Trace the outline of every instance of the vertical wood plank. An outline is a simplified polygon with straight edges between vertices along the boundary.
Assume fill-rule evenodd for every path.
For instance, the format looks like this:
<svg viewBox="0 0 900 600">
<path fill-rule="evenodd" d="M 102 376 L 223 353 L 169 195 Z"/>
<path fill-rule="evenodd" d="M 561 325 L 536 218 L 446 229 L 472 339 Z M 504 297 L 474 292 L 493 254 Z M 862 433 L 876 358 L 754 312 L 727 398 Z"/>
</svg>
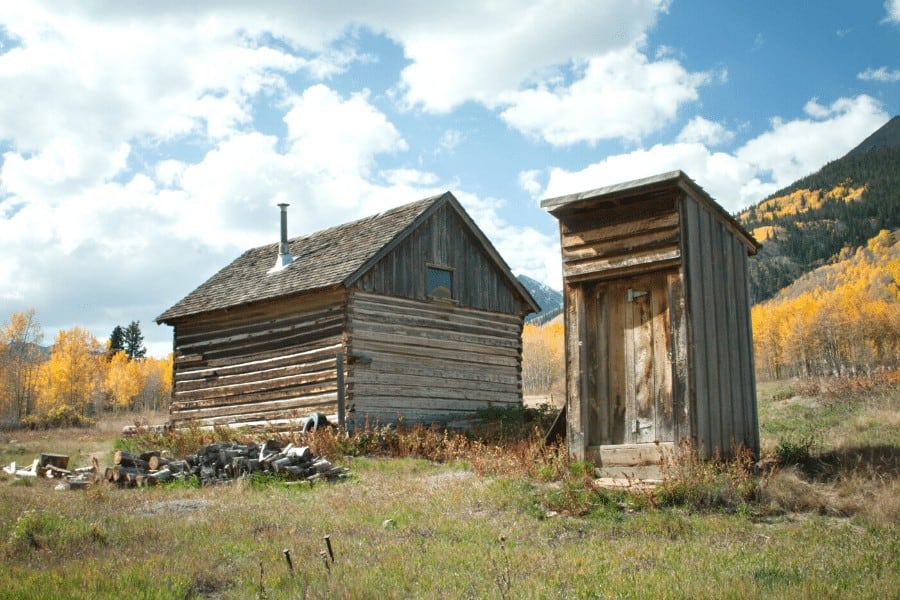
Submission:
<svg viewBox="0 0 900 600">
<path fill-rule="evenodd" d="M 717 316 L 718 291 L 715 282 L 713 246 L 713 222 L 708 212 L 699 206 L 701 254 L 704 258 L 702 268 L 703 277 L 704 333 L 704 344 L 707 358 L 706 367 L 706 375 L 708 394 L 709 430 L 708 438 L 709 447 L 707 451 L 711 454 L 722 448 L 721 395 L 718 363 Z"/>
<path fill-rule="evenodd" d="M 688 322 L 688 343 L 689 385 L 688 394 L 691 419 L 691 434 L 699 449 L 707 448 L 710 442 L 709 393 L 707 375 L 708 354 L 705 342 L 706 324 L 703 278 L 703 260 L 701 240 L 702 235 L 699 206 L 692 198 L 685 196 L 681 202 L 686 252 L 686 259 L 683 263 L 684 277 L 687 283 L 685 287 Z"/>
<path fill-rule="evenodd" d="M 728 345 L 728 352 L 730 393 L 729 397 L 732 421 L 731 430 L 731 437 L 736 445 L 746 444 L 745 435 L 746 428 L 744 415 L 745 405 L 745 398 L 742 386 L 742 378 L 740 353 L 745 341 L 740 327 L 738 314 L 743 308 L 736 290 L 736 279 L 737 275 L 734 268 L 734 255 L 736 250 L 740 251 L 737 241 L 732 234 L 723 228 L 722 237 L 725 252 L 724 277 L 726 282 Z"/>
<path fill-rule="evenodd" d="M 667 278 L 669 303 L 671 351 L 673 424 L 673 441 L 677 442 L 691 435 L 688 397 L 689 383 L 687 321 L 684 298 L 682 272 L 671 273 Z"/>
<path fill-rule="evenodd" d="M 732 394 L 732 366 L 731 353 L 737 340 L 732 336 L 734 332 L 729 327 L 728 312 L 735 299 L 726 293 L 728 289 L 727 280 L 730 264 L 726 262 L 726 244 L 724 239 L 726 235 L 724 224 L 710 215 L 710 239 L 714 250 L 711 255 L 715 286 L 715 295 L 709 299 L 715 307 L 716 323 L 715 327 L 717 355 L 719 359 L 716 363 L 716 372 L 719 384 L 718 393 L 720 417 L 719 449 L 724 458 L 730 455 L 734 435 L 733 424 L 733 416 L 735 399 Z"/>
<path fill-rule="evenodd" d="M 626 308 L 625 297 L 627 286 L 618 282 L 607 287 L 608 343 L 608 371 L 610 396 L 609 400 L 610 412 L 610 443 L 615 444 L 627 443 L 631 429 L 627 424 L 626 407 L 626 378 L 625 374 L 627 362 L 625 357 L 626 335 L 625 312 Z"/>
<path fill-rule="evenodd" d="M 756 383 L 750 306 L 749 281 L 747 275 L 749 257 L 742 250 L 735 253 L 735 271 L 739 283 L 736 287 L 736 294 L 741 308 L 739 312 L 739 325 L 742 338 L 741 369 L 741 380 L 744 397 L 746 432 L 744 436 L 748 447 L 755 455 L 759 455 L 760 447 Z"/>
<path fill-rule="evenodd" d="M 629 404 L 633 404 L 633 420 L 627 421 L 635 435 L 632 438 L 635 443 L 648 443 L 656 440 L 656 403 L 655 393 L 656 387 L 654 357 L 654 316 L 652 311 L 653 297 L 653 290 L 648 279 L 640 279 L 633 284 L 638 287 L 635 292 L 644 294 L 633 299 L 626 308 L 626 320 L 630 316 L 632 320 L 626 335 L 630 343 L 626 348 L 626 358 L 630 350 L 632 355 L 626 370 L 626 375 L 631 374 L 632 380 L 629 390 Z"/>
<path fill-rule="evenodd" d="M 585 428 L 587 417 L 587 408 L 584 397 L 584 382 L 582 366 L 584 359 L 582 355 L 582 341 L 584 333 L 584 305 L 583 290 L 582 286 L 566 284 L 564 292 L 565 308 L 565 339 L 566 345 L 567 431 L 568 446 L 570 455 L 577 460 L 584 460 L 587 447 L 587 438 Z"/>
<path fill-rule="evenodd" d="M 612 443 L 612 426 L 611 417 L 612 413 L 609 376 L 610 362 L 609 344 L 610 334 L 609 328 L 608 305 L 609 301 L 608 286 L 597 287 L 592 296 L 596 305 L 596 328 L 597 334 L 594 351 L 595 355 L 593 368 L 596 374 L 596 386 L 594 400 L 598 407 L 598 421 L 599 437 L 596 441 L 597 444 L 606 445 Z"/>
<path fill-rule="evenodd" d="M 666 442 L 674 441 L 674 413 L 672 387 L 672 340 L 670 336 L 670 308 L 668 304 L 667 274 L 660 274 L 652 278 L 651 312 L 652 310 L 653 364 L 655 411 L 654 420 L 656 428 L 655 440 Z"/>
<path fill-rule="evenodd" d="M 602 431 L 603 421 L 599 399 L 598 380 L 598 373 L 602 363 L 602 358 L 598 353 L 597 347 L 599 334 L 598 323 L 597 285 L 584 284 L 585 335 L 582 350 L 585 356 L 584 360 L 585 366 L 584 372 L 585 382 L 585 396 L 583 400 L 586 404 L 586 420 L 584 424 L 586 428 L 586 446 L 599 445 L 602 437 Z"/>
</svg>

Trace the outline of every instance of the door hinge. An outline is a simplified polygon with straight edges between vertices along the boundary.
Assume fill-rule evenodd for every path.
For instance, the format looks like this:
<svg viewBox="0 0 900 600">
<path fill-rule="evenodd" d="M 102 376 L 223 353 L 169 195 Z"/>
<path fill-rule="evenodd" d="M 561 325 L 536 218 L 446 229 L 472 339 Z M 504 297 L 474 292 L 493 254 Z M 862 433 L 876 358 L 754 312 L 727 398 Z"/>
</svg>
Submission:
<svg viewBox="0 0 900 600">
<path fill-rule="evenodd" d="M 627 291 L 627 302 L 633 302 L 637 298 L 647 295 L 649 293 L 646 291 L 637 290 L 630 288 Z"/>
</svg>

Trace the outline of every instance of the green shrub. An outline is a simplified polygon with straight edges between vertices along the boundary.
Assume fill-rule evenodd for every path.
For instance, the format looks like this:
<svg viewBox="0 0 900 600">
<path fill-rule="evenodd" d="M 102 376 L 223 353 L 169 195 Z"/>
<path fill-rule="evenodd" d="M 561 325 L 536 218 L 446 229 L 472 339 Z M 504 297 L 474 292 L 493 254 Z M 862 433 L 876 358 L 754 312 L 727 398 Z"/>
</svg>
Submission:
<svg viewBox="0 0 900 600">
<path fill-rule="evenodd" d="M 776 447 L 775 452 L 779 465 L 784 466 L 794 466 L 807 467 L 812 463 L 813 457 L 812 452 L 815 445 L 815 438 L 812 436 L 801 436 L 795 440 L 791 439 L 781 439 Z"/>
<path fill-rule="evenodd" d="M 51 409 L 44 414 L 40 415 L 28 415 L 21 420 L 21 424 L 23 428 L 32 430 L 71 427 L 87 428 L 95 425 L 95 421 L 83 415 L 70 405 L 64 404 Z"/>
</svg>

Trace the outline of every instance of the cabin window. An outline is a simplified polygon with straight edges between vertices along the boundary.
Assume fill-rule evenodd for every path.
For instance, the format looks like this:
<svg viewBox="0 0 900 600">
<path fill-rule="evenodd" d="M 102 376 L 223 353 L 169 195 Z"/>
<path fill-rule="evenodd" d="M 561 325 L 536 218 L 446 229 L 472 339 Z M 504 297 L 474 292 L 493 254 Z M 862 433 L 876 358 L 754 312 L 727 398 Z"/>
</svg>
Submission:
<svg viewBox="0 0 900 600">
<path fill-rule="evenodd" d="M 453 273 L 451 269 L 428 266 L 427 271 L 426 294 L 428 298 L 439 300 L 453 300 Z"/>
</svg>

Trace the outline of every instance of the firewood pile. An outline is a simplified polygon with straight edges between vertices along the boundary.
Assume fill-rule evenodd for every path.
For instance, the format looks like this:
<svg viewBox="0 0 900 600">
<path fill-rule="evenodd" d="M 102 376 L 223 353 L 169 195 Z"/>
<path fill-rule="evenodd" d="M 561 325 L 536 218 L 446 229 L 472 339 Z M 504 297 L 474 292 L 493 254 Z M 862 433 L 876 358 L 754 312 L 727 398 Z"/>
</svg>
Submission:
<svg viewBox="0 0 900 600">
<path fill-rule="evenodd" d="M 307 446 L 298 447 L 291 443 L 284 446 L 278 440 L 272 439 L 260 445 L 254 442 L 243 444 L 232 442 L 219 442 L 203 446 L 195 453 L 178 460 L 172 460 L 155 451 L 147 452 L 137 455 L 121 451 L 116 453 L 113 467 L 106 469 L 105 476 L 107 480 L 123 487 L 154 485 L 178 479 L 197 477 L 201 486 L 220 484 L 261 473 L 276 475 L 288 480 L 313 482 L 323 480 L 334 480 L 346 478 L 348 470 L 344 467 L 336 467 L 326 459 L 315 456 Z"/>
<path fill-rule="evenodd" d="M 271 439 L 262 444 L 254 443 L 220 442 L 202 446 L 196 453 L 177 460 L 167 457 L 164 452 L 152 451 L 136 454 L 118 450 L 114 457 L 114 466 L 106 468 L 101 477 L 98 462 L 95 458 L 93 466 L 72 470 L 66 469 L 68 457 L 57 455 L 43 455 L 26 469 L 17 469 L 14 463 L 3 470 L 18 477 L 44 477 L 65 479 L 71 489 L 82 488 L 103 479 L 120 487 L 137 487 L 152 486 L 177 480 L 186 480 L 196 477 L 201 486 L 218 485 L 259 474 L 269 474 L 291 482 L 304 482 L 310 484 L 321 481 L 333 481 L 347 478 L 349 469 L 335 466 L 325 458 L 315 456 L 307 446 L 298 447 L 291 443 L 284 445 L 278 440 Z M 53 464 L 44 459 L 48 456 L 54 456 Z"/>
</svg>

